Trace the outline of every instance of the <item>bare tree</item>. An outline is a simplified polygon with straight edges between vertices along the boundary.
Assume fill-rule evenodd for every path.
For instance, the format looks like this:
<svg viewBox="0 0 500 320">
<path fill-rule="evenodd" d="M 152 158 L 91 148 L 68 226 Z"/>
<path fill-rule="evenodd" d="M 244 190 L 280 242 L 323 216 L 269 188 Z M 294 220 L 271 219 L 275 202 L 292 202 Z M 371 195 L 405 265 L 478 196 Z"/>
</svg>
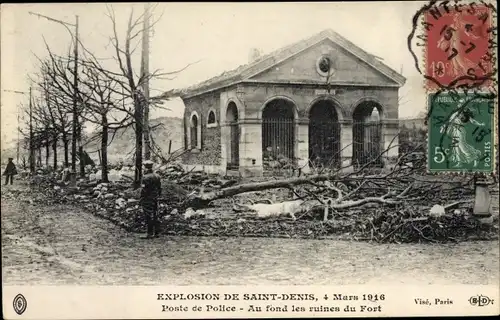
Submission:
<svg viewBox="0 0 500 320">
<path fill-rule="evenodd" d="M 69 144 L 73 133 L 71 125 L 70 113 L 71 99 L 71 90 L 66 81 L 66 75 L 61 75 L 65 69 L 64 61 L 55 57 L 48 48 L 49 58 L 45 60 L 39 59 L 40 63 L 40 73 L 37 78 L 31 80 L 38 85 L 37 86 L 43 97 L 44 107 L 37 111 L 40 116 L 49 121 L 52 129 L 52 146 L 54 157 L 54 168 L 57 168 L 57 145 L 59 138 L 62 140 L 64 151 L 64 165 L 69 166 Z"/>
<path fill-rule="evenodd" d="M 107 6 L 107 14 L 112 25 L 112 34 L 109 39 L 114 51 L 114 59 L 117 64 L 117 70 L 112 70 L 103 67 L 97 58 L 89 51 L 84 48 L 84 54 L 89 57 L 82 63 L 101 72 L 104 76 L 103 80 L 108 80 L 118 85 L 112 89 L 110 93 L 121 94 L 125 105 L 133 104 L 132 112 L 129 108 L 115 105 L 116 109 L 127 113 L 132 116 L 135 133 L 135 169 L 134 186 L 139 188 L 142 177 L 142 163 L 144 131 L 144 106 L 159 107 L 166 98 L 162 96 L 150 97 L 145 96 L 142 88 L 145 83 L 152 79 L 170 79 L 190 66 L 190 64 L 178 70 L 170 72 L 163 72 L 159 69 L 149 73 L 141 72 L 138 76 L 135 70 L 140 68 L 134 67 L 133 60 L 134 55 L 141 42 L 143 36 L 157 24 L 161 17 L 149 24 L 146 31 L 143 22 L 145 18 L 144 13 L 136 15 L 132 7 L 128 18 L 126 32 L 125 36 L 123 40 L 118 35 L 116 16 L 112 6 Z M 158 5 L 155 5 L 150 8 L 150 12 L 154 12 Z"/>
<path fill-rule="evenodd" d="M 149 34 L 161 17 L 150 23 L 143 23 L 146 15 L 142 14 L 136 15 L 132 9 L 128 18 L 125 37 L 121 39 L 118 34 L 116 17 L 112 6 L 107 6 L 107 14 L 112 26 L 112 33 L 109 39 L 113 49 L 113 58 L 116 63 L 114 68 L 110 66 L 103 67 L 101 61 L 79 41 L 79 45 L 83 50 L 83 56 L 79 58 L 80 70 L 77 76 L 82 89 L 76 88 L 73 80 L 75 71 L 72 67 L 74 60 L 71 56 L 66 57 L 56 56 L 46 43 L 49 59 L 41 60 L 43 77 L 38 82 L 44 93 L 45 103 L 50 108 L 39 110 L 40 123 L 47 122 L 51 124 L 54 151 L 57 144 L 57 138 L 61 138 L 65 149 L 65 164 L 68 164 L 68 148 L 70 135 L 76 135 L 80 141 L 79 152 L 80 163 L 82 161 L 83 149 L 81 141 L 83 120 L 96 124 L 102 129 L 101 136 L 101 149 L 105 154 L 109 142 L 108 135 L 110 131 L 116 132 L 117 129 L 133 125 L 135 133 L 135 169 L 134 186 L 138 187 L 142 178 L 142 164 L 144 131 L 144 106 L 159 107 L 168 98 L 164 95 L 150 97 L 143 93 L 142 87 L 152 79 L 171 79 L 191 65 L 189 64 L 181 69 L 170 72 L 163 72 L 159 69 L 152 72 L 142 72 L 138 75 L 135 71 L 141 69 L 134 67 L 133 60 L 136 50 L 145 34 Z M 69 130 L 68 107 L 76 94 L 78 105 L 77 115 L 80 120 L 75 132 Z M 154 12 L 158 5 L 153 5 L 149 11 Z M 121 119 L 114 118 L 117 114 L 121 114 Z M 85 173 L 80 165 L 81 175 Z M 104 158 L 104 167 L 108 163 Z M 107 170 L 102 170 L 105 176 Z"/>
<path fill-rule="evenodd" d="M 76 92 L 78 104 L 77 113 L 79 119 L 84 110 L 84 106 L 85 102 L 84 97 L 74 85 L 73 78 L 74 71 L 71 67 L 73 58 L 69 57 L 62 57 L 55 55 L 46 43 L 46 48 L 49 55 L 49 59 L 43 60 L 39 59 L 42 66 L 44 77 L 43 81 L 46 87 L 44 90 L 49 96 L 49 102 L 54 102 L 58 108 L 59 118 L 63 124 L 64 129 L 69 122 L 68 116 L 70 111 L 71 102 Z M 80 144 L 77 153 L 82 163 L 83 148 L 81 142 L 81 130 L 83 123 L 81 118 L 75 132 L 71 131 L 71 135 L 76 135 L 78 140 L 80 140 Z M 63 142 L 65 149 L 65 165 L 67 165 L 67 149 L 69 142 L 69 138 L 65 129 L 62 133 Z M 80 165 L 80 175 L 83 176 L 85 172 L 82 165 Z"/>
<path fill-rule="evenodd" d="M 28 140 L 33 150 L 33 156 L 37 155 L 35 158 L 35 163 L 38 167 L 42 165 L 41 152 L 43 147 L 46 147 L 47 158 L 48 154 L 47 148 L 50 144 L 53 130 L 50 118 L 46 116 L 47 110 L 45 105 L 36 99 L 33 99 L 31 109 L 32 130 L 31 141 L 29 141 L 30 133 L 25 130 L 19 130 L 25 140 Z M 29 127 L 30 108 L 23 105 L 21 107 L 23 114 L 20 119 L 25 123 L 25 128 Z"/>
<path fill-rule="evenodd" d="M 109 143 L 111 143 L 116 133 L 120 129 L 127 128 L 133 124 L 133 119 L 130 108 L 129 109 L 122 103 L 124 98 L 122 95 L 117 97 L 116 92 L 118 85 L 115 81 L 108 78 L 95 68 L 85 66 L 81 72 L 86 76 L 81 82 L 80 92 L 86 96 L 85 112 L 80 115 L 90 122 L 99 126 L 101 130 L 100 138 L 101 142 L 101 158 L 102 180 L 108 183 L 108 162 L 107 151 Z M 119 112 L 122 117 L 119 121 L 116 116 L 117 111 L 122 111 L 126 109 L 126 112 Z M 113 132 L 113 136 L 109 139 L 109 131 Z"/>
</svg>

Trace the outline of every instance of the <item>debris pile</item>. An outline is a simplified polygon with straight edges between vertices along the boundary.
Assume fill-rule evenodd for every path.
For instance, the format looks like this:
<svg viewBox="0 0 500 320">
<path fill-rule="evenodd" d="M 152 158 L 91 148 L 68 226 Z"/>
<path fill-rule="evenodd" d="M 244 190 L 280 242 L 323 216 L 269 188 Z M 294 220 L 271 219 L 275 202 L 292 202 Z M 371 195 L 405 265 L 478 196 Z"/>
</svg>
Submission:
<svg viewBox="0 0 500 320">
<path fill-rule="evenodd" d="M 206 236 L 273 237 L 321 239 L 325 238 L 334 238 L 383 243 L 446 242 L 454 242 L 479 239 L 483 240 L 496 239 L 498 232 L 498 218 L 493 225 L 485 225 L 462 210 L 456 210 L 452 213 L 440 216 L 423 215 L 418 217 L 411 216 L 408 212 L 399 211 L 393 214 L 381 209 L 337 215 L 332 219 L 325 221 L 300 218 L 294 220 L 283 215 L 263 218 L 247 214 L 236 214 L 230 218 L 222 218 L 211 215 L 205 211 L 188 209 L 184 215 L 174 213 L 165 215 L 162 220 L 163 233 L 170 235 Z"/>
<path fill-rule="evenodd" d="M 367 240 L 382 243 L 399 243 L 432 242 L 438 243 L 447 242 L 455 242 L 469 240 L 482 240 L 495 239 L 498 235 L 498 216 L 495 224 L 484 224 L 470 214 L 466 208 L 461 208 L 449 213 L 432 211 L 426 214 L 415 215 L 413 211 L 404 209 L 393 212 L 386 210 L 378 210 L 373 214 L 363 219 L 357 219 L 353 234 L 360 240 Z"/>
<path fill-rule="evenodd" d="M 209 174 L 197 171 L 185 171 L 180 164 L 171 164 L 169 165 L 164 165 L 155 169 L 156 173 L 159 174 L 162 180 L 168 181 L 182 187 L 186 190 L 191 191 L 195 190 L 198 191 L 206 189 L 221 189 L 236 184 L 238 181 L 234 179 L 226 179 L 214 174 Z"/>
<path fill-rule="evenodd" d="M 243 193 L 214 200 L 205 208 L 190 207 L 185 203 L 190 194 L 241 186 L 237 180 L 198 172 L 187 172 L 179 165 L 160 166 L 156 170 L 162 178 L 162 195 L 159 202 L 162 229 L 165 234 L 172 235 L 207 236 L 242 236 L 265 237 L 308 238 L 316 239 L 329 237 L 386 243 L 435 242 L 463 241 L 473 239 L 491 239 L 498 236 L 498 214 L 493 224 L 485 224 L 471 216 L 473 189 L 471 185 L 450 182 L 447 186 L 432 181 L 416 182 L 412 180 L 391 183 L 380 179 L 373 182 L 337 183 L 328 181 L 314 182 L 307 186 L 300 185 L 292 188 L 276 188 Z M 47 204 L 68 203 L 78 203 L 95 214 L 134 232 L 144 232 L 146 226 L 139 203 L 140 189 L 132 190 L 130 181 L 119 180 L 108 183 L 100 183 L 91 179 L 79 182 L 73 189 L 58 176 L 40 174 L 32 178 L 33 185 L 41 191 L 35 193 L 36 200 Z M 259 202 L 279 205 L 285 202 L 300 202 L 301 196 L 308 197 L 310 203 L 318 200 L 317 204 L 292 214 L 286 212 L 264 216 L 257 212 Z M 378 201 L 364 203 L 369 197 Z M 326 203 L 321 201 L 321 197 L 329 199 Z"/>
<path fill-rule="evenodd" d="M 324 223 L 322 221 L 294 220 L 281 216 L 276 216 L 260 218 L 253 215 L 237 214 L 230 218 L 218 218 L 205 214 L 198 213 L 194 215 L 167 215 L 163 218 L 162 225 L 162 230 L 165 234 L 172 235 L 206 236 L 237 237 L 274 237 L 297 238 L 322 238 L 334 235 L 339 235 L 350 230 L 350 222 L 342 221 L 328 221 Z"/>
</svg>

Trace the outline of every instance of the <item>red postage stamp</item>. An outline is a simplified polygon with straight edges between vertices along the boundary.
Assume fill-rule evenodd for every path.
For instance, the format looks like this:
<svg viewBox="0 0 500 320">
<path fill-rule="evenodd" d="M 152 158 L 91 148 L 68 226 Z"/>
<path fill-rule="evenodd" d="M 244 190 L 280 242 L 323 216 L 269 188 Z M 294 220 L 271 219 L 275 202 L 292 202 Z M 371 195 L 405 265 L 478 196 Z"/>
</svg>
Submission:
<svg viewBox="0 0 500 320">
<path fill-rule="evenodd" d="M 494 54 L 493 19 L 493 9 L 484 4 L 473 4 L 454 7 L 436 6 L 428 10 L 424 15 L 427 38 L 427 45 L 425 53 L 426 85 L 427 89 L 453 88 L 465 86 L 485 87 L 491 85 L 494 72 Z"/>
</svg>

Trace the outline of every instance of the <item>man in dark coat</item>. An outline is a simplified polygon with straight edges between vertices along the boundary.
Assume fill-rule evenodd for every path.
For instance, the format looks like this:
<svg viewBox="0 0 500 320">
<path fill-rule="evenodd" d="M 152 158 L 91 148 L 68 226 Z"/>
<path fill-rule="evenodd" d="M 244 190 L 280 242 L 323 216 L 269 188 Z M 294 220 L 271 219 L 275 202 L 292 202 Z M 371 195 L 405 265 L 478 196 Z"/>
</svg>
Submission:
<svg viewBox="0 0 500 320">
<path fill-rule="evenodd" d="M 161 180 L 159 176 L 153 172 L 153 162 L 149 160 L 144 162 L 145 169 L 143 179 L 140 202 L 146 219 L 147 227 L 147 236 L 144 238 L 151 238 L 159 236 L 159 225 L 160 225 L 158 217 L 158 200 L 161 194 Z"/>
<path fill-rule="evenodd" d="M 13 162 L 13 158 L 10 158 L 9 157 L 7 166 L 3 174 L 4 175 L 6 176 L 5 183 L 5 185 L 7 185 L 10 179 L 10 183 L 12 186 L 13 182 L 13 176 L 17 174 L 17 170 L 15 165 Z"/>
</svg>

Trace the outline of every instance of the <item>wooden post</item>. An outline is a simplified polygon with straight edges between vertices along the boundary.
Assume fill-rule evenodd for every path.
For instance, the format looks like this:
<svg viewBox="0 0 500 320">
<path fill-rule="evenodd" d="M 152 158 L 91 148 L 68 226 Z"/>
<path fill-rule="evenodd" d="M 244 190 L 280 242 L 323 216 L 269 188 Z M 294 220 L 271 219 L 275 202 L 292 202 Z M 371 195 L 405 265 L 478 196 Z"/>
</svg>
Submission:
<svg viewBox="0 0 500 320">
<path fill-rule="evenodd" d="M 34 145 L 33 141 L 34 137 L 33 133 L 32 114 L 32 89 L 30 86 L 29 93 L 29 129 L 30 133 L 29 140 L 29 157 L 30 173 L 33 174 L 35 173 L 35 162 L 36 162 L 34 150 Z"/>
<path fill-rule="evenodd" d="M 78 16 L 76 16 L 75 32 L 74 55 L 73 93 L 72 102 L 72 111 L 73 115 L 72 124 L 72 170 L 76 175 L 76 168 L 77 146 L 78 112 L 77 108 L 78 98 L 78 94 L 77 90 L 78 84 L 78 27 Z"/>
<path fill-rule="evenodd" d="M 19 161 L 20 145 L 20 117 L 19 106 L 17 106 L 17 144 L 16 149 L 17 147 L 16 158 L 16 164 L 19 165 Z"/>
<path fill-rule="evenodd" d="M 149 117 L 149 49 L 150 25 L 150 19 L 149 4 L 147 1 L 144 5 L 143 32 L 142 37 L 142 50 L 141 71 L 142 85 L 144 96 L 144 119 L 143 117 L 144 129 L 143 133 L 144 135 L 144 156 L 145 160 L 150 160 L 151 156 L 151 144 L 150 140 Z"/>
<path fill-rule="evenodd" d="M 172 154 L 171 153 L 172 140 L 169 140 L 168 155 Z"/>
</svg>

